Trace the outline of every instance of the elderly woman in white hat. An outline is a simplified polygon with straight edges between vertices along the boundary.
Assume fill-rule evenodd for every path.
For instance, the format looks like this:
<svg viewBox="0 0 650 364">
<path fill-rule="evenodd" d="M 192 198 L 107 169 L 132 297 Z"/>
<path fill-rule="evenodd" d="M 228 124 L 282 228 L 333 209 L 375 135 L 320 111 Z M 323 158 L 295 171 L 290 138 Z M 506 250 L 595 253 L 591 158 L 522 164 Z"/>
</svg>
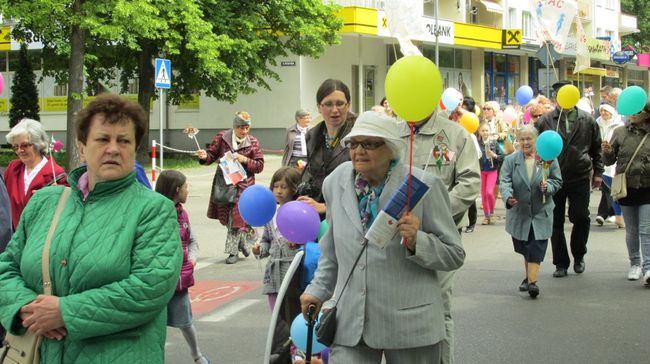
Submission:
<svg viewBox="0 0 650 364">
<path fill-rule="evenodd" d="M 463 263 L 465 255 L 458 232 L 452 218 L 447 190 L 440 179 L 413 167 L 413 174 L 430 188 L 418 205 L 395 222 L 395 233 L 385 245 L 374 239 L 365 237 L 377 216 L 408 176 L 409 167 L 400 161 L 407 147 L 399 136 L 396 123 L 383 113 L 365 112 L 357 120 L 351 131 L 342 141 L 349 149 L 351 161 L 343 163 L 324 180 L 323 189 L 330 228 L 320 242 L 322 253 L 314 279 L 301 297 L 302 310 L 306 316 L 310 305 L 315 305 L 317 313 L 325 301 L 325 309 L 337 298 L 337 330 L 333 342 L 330 363 L 380 363 L 383 354 L 387 363 L 439 362 L 441 342 L 445 336 L 443 310 L 437 272 L 457 270 Z"/>
<path fill-rule="evenodd" d="M 605 222 L 613 213 L 614 218 L 614 222 L 620 229 L 625 227 L 622 214 L 622 210 L 619 204 L 612 199 L 610 186 L 616 170 L 616 163 L 604 168 L 603 179 L 604 184 L 601 185 L 601 198 L 598 209 L 597 215 L 595 220 L 601 227 Z M 620 116 L 612 105 L 605 103 L 599 106 L 600 115 L 596 121 L 600 129 L 601 140 L 609 142 L 611 140 L 614 130 L 624 124 Z"/>
</svg>

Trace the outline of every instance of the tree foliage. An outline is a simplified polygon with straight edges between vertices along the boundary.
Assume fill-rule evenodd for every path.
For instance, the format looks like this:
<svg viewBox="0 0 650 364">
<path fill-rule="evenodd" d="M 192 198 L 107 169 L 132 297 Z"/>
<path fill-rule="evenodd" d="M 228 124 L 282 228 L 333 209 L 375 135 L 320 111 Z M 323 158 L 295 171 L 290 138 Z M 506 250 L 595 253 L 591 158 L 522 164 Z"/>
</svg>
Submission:
<svg viewBox="0 0 650 364">
<path fill-rule="evenodd" d="M 12 94 L 10 101 L 11 105 L 9 112 L 9 121 L 10 127 L 15 126 L 22 118 L 28 118 L 36 120 L 40 120 L 39 111 L 40 111 L 36 79 L 32 64 L 27 52 L 27 45 L 23 43 L 20 48 L 17 67 L 15 71 L 11 88 Z"/>
<path fill-rule="evenodd" d="M 139 84 L 138 102 L 148 111 L 154 92 L 153 57 L 171 58 L 173 74 L 170 98 L 176 103 L 201 91 L 216 99 L 234 102 L 240 94 L 253 93 L 257 88 L 269 89 L 269 80 L 279 80 L 278 75 L 272 70 L 277 58 L 292 53 L 298 55 L 317 57 L 327 46 L 339 42 L 337 33 L 343 23 L 336 14 L 338 6 L 323 4 L 322 0 L 275 0 L 253 1 L 227 0 L 189 0 L 179 1 L 157 0 L 0 0 L 0 11 L 6 16 L 20 20 L 15 33 L 30 30 L 44 39 L 44 74 L 56 77 L 58 81 L 65 81 L 70 75 L 68 65 L 75 59 L 82 58 L 87 85 L 103 80 L 112 80 L 119 74 L 123 91 L 128 84 L 128 80 L 137 79 Z M 84 34 L 84 51 L 71 48 L 71 35 L 75 26 Z M 69 113 L 68 130 L 72 129 L 72 118 Z M 73 96 L 82 90 L 73 90 Z"/>
<path fill-rule="evenodd" d="M 630 44 L 634 46 L 637 50 L 637 52 L 642 53 L 650 52 L 650 39 L 647 35 L 650 31 L 650 9 L 647 0 L 621 0 L 621 10 L 623 13 L 630 14 L 637 17 L 637 28 L 641 31 L 639 32 L 622 37 L 622 42 L 623 46 Z"/>
</svg>

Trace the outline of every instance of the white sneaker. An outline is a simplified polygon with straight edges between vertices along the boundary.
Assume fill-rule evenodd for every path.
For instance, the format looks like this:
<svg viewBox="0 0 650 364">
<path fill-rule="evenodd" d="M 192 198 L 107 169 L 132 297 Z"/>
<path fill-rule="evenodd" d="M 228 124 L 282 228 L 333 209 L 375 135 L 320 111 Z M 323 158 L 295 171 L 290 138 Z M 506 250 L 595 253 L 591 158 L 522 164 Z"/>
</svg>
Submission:
<svg viewBox="0 0 650 364">
<path fill-rule="evenodd" d="M 642 271 L 641 267 L 637 265 L 634 265 L 630 267 L 627 278 L 629 279 L 627 280 L 636 280 L 640 279 L 642 272 Z"/>
<path fill-rule="evenodd" d="M 650 270 L 648 271 L 646 271 L 644 277 L 645 285 L 646 287 L 650 287 Z"/>
<path fill-rule="evenodd" d="M 605 219 L 604 218 L 600 216 L 596 216 L 596 218 L 595 219 L 598 224 L 598 225 L 603 226 L 605 222 Z"/>
<path fill-rule="evenodd" d="M 615 218 L 615 216 L 611 216 L 607 218 L 606 221 L 610 223 L 614 223 L 615 221 L 616 216 Z"/>
</svg>

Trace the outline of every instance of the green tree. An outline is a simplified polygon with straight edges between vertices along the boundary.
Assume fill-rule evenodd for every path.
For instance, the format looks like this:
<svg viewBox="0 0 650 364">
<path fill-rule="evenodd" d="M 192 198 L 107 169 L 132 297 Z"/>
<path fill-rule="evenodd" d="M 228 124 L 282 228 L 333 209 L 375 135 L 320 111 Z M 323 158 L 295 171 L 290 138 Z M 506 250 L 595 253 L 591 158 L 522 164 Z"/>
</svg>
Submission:
<svg viewBox="0 0 650 364">
<path fill-rule="evenodd" d="M 629 44 L 634 46 L 639 53 L 643 53 L 650 52 L 650 39 L 647 35 L 650 30 L 650 8 L 646 0 L 621 0 L 621 12 L 633 15 L 637 17 L 637 27 L 640 31 L 640 32 L 627 35 L 621 38 L 623 46 Z"/>
<path fill-rule="evenodd" d="M 40 111 L 37 87 L 35 82 L 36 76 L 33 70 L 33 67 L 27 51 L 27 45 L 23 43 L 19 51 L 18 63 L 14 75 L 13 82 L 11 88 L 12 95 L 10 101 L 11 106 L 9 112 L 9 119 L 10 127 L 15 126 L 22 118 L 28 118 L 36 120 L 40 120 L 39 111 Z"/>
<path fill-rule="evenodd" d="M 36 2 L 21 0 L 0 0 L 0 10 L 5 16 L 21 20 L 17 32 L 30 30 L 44 39 L 44 73 L 54 75 L 59 81 L 68 80 L 68 141 L 74 140 L 72 123 L 76 112 L 80 109 L 84 76 L 100 78 L 120 72 L 124 87 L 129 79 L 139 79 L 139 103 L 148 111 L 154 92 L 153 57 L 163 57 L 172 59 L 173 83 L 170 95 L 174 103 L 201 91 L 211 97 L 234 102 L 238 95 L 254 92 L 258 88 L 269 89 L 268 81 L 280 79 L 271 69 L 277 57 L 290 53 L 316 57 L 329 45 L 338 42 L 337 32 L 342 26 L 342 21 L 336 16 L 337 6 L 323 4 L 321 0 L 277 0 L 255 1 L 223 0 L 189 0 L 172 2 L 163 0 L 44 0 Z M 67 156 L 77 155 L 68 148 Z"/>
</svg>

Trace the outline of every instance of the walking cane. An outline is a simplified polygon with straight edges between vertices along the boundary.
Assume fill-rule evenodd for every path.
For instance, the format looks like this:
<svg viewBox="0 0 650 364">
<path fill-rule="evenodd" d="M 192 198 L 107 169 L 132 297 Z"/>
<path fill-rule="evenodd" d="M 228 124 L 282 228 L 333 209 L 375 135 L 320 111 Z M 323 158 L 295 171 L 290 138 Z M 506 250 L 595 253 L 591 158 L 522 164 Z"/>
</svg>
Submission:
<svg viewBox="0 0 650 364">
<path fill-rule="evenodd" d="M 308 305 L 307 338 L 307 344 L 305 356 L 306 356 L 305 360 L 305 364 L 311 364 L 312 349 L 313 341 L 314 318 L 313 317 L 315 313 L 316 306 L 312 304 Z"/>
</svg>

